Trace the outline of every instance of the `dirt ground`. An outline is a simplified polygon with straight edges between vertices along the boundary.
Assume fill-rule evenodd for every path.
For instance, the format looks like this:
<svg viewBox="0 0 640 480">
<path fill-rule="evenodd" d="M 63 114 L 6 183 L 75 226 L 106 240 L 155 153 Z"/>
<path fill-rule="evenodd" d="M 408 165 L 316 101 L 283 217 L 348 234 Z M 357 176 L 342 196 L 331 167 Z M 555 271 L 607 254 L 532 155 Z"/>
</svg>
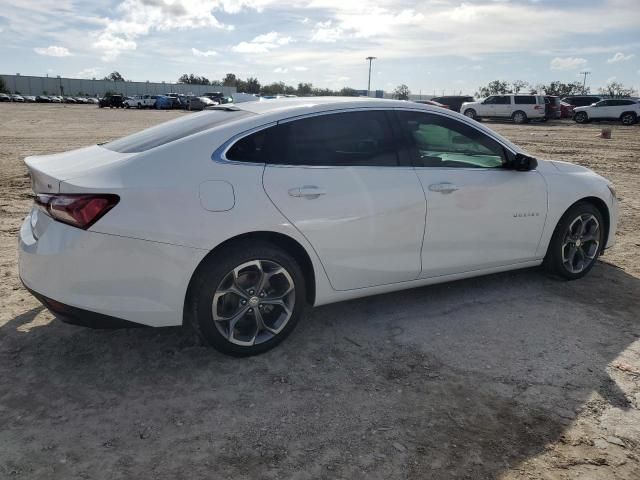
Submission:
<svg viewBox="0 0 640 480">
<path fill-rule="evenodd" d="M 27 155 L 61 151 L 118 137 L 174 117 L 181 112 L 103 110 L 90 106 L 0 104 L 0 478 L 41 479 L 254 479 L 455 479 L 640 479 L 640 139 L 640 127 L 613 126 L 612 140 L 597 138 L 601 125 L 579 126 L 567 121 L 521 126 L 493 123 L 489 125 L 541 158 L 557 158 L 583 164 L 616 182 L 622 213 L 616 246 L 602 258 L 587 278 L 574 282 L 557 281 L 533 269 L 406 291 L 322 307 L 311 311 L 288 340 L 268 354 L 248 359 L 231 359 L 200 345 L 180 328 L 101 331 L 67 325 L 55 319 L 21 287 L 17 272 L 16 236 L 22 219 L 31 206 L 30 185 L 22 159 Z"/>
</svg>

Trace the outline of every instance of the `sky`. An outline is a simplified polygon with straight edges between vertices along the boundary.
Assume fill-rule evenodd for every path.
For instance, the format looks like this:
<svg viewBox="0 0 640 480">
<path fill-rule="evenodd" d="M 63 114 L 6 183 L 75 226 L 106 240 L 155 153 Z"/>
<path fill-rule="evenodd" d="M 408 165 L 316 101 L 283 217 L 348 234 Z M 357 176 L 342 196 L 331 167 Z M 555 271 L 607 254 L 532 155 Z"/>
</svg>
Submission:
<svg viewBox="0 0 640 480">
<path fill-rule="evenodd" d="M 391 91 L 399 84 L 407 84 L 412 93 L 429 95 L 472 93 L 491 80 L 524 80 L 534 85 L 555 80 L 567 82 L 582 81 L 581 71 L 591 71 L 586 83 L 594 90 L 612 80 L 640 89 L 640 0 L 389 0 L 383 1 L 305 0 L 0 0 L 0 73 L 10 74 L 62 76 L 76 78 L 101 78 L 115 70 L 133 81 L 176 81 L 183 72 L 218 80 L 231 71 L 242 78 L 255 76 L 264 84 L 280 80 L 291 85 L 308 81 L 316 86 L 337 89 L 347 86 L 358 89 L 367 89 L 368 56 L 374 56 L 370 88 Z"/>
</svg>

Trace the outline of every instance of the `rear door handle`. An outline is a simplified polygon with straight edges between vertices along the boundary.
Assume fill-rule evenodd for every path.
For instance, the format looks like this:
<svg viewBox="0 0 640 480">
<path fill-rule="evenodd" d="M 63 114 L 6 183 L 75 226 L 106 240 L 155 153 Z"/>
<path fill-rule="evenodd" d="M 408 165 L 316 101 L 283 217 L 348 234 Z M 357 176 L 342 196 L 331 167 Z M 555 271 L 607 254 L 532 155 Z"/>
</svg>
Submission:
<svg viewBox="0 0 640 480">
<path fill-rule="evenodd" d="M 432 184 L 428 187 L 430 191 L 437 192 L 445 194 L 451 193 L 459 189 L 459 187 L 454 184 L 446 182 L 442 183 Z"/>
<path fill-rule="evenodd" d="M 315 199 L 327 193 L 324 189 L 311 185 L 306 185 L 304 186 L 290 189 L 288 192 L 289 196 L 296 197 L 303 197 L 309 199 Z"/>
</svg>

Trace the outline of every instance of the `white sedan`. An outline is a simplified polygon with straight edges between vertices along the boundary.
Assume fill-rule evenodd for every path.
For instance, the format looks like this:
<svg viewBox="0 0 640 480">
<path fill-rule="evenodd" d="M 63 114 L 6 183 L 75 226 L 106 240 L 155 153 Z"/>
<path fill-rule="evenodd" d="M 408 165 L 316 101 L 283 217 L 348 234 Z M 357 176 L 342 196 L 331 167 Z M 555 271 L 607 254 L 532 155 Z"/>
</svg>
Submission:
<svg viewBox="0 0 640 480">
<path fill-rule="evenodd" d="M 138 324 L 153 326 L 191 324 L 211 345 L 228 354 L 251 355 L 271 349 L 292 331 L 305 307 L 542 264 L 557 276 L 576 280 L 587 273 L 603 250 L 614 243 L 618 206 L 612 184 L 589 169 L 563 162 L 536 160 L 495 132 L 453 111 L 402 101 L 331 97 L 286 99 L 221 106 L 181 118 L 108 143 L 59 154 L 26 158 L 36 200 L 20 231 L 20 274 L 24 285 L 61 318 L 92 326 Z"/>
</svg>

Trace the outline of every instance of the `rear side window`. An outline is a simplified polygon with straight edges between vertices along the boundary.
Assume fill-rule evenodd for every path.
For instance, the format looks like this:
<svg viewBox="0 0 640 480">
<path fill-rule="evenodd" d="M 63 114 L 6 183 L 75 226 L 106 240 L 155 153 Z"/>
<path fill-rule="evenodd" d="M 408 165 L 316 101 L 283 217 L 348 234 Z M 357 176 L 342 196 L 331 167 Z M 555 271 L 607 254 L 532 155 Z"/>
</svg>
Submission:
<svg viewBox="0 0 640 480">
<path fill-rule="evenodd" d="M 250 112 L 239 110 L 230 111 L 220 109 L 186 115 L 182 117 L 108 143 L 102 144 L 104 148 L 120 153 L 135 153 L 142 152 L 209 129 L 219 125 L 252 115 Z"/>
<path fill-rule="evenodd" d="M 280 127 L 281 144 L 277 163 L 291 165 L 328 166 L 394 166 L 398 164 L 395 146 L 388 118 L 384 111 L 359 111 L 321 115 L 283 123 Z"/>
<path fill-rule="evenodd" d="M 262 163 L 268 163 L 279 141 L 278 133 L 280 129 L 279 127 L 269 127 L 244 137 L 239 140 L 228 149 L 225 155 L 226 159 L 239 162 Z"/>
<path fill-rule="evenodd" d="M 515 104 L 536 104 L 536 97 L 534 96 L 514 96 Z"/>
</svg>

